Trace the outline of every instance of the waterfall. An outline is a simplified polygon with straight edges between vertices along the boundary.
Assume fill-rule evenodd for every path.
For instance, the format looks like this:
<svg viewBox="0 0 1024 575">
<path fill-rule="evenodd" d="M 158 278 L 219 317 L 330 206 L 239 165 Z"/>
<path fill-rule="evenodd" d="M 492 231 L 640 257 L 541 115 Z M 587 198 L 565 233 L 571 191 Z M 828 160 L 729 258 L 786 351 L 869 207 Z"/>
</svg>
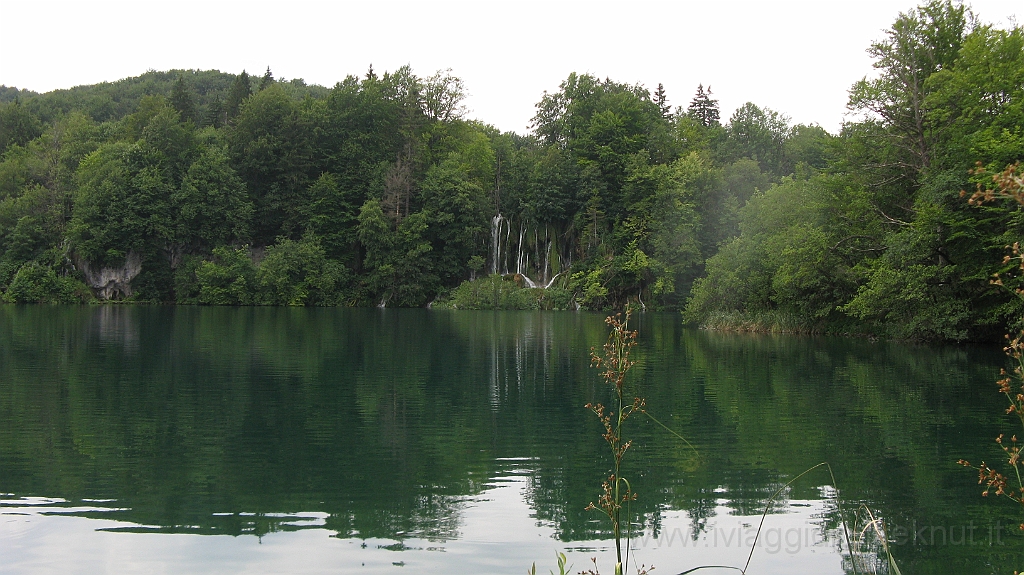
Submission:
<svg viewBox="0 0 1024 575">
<path fill-rule="evenodd" d="M 542 272 L 542 277 L 541 281 L 546 283 L 548 279 L 548 273 L 550 261 L 551 244 L 548 231 L 550 229 L 545 225 L 545 244 L 546 248 L 544 252 L 544 266 Z"/>
<path fill-rule="evenodd" d="M 521 222 L 519 232 L 519 239 L 517 247 L 516 272 L 518 274 L 524 274 L 523 265 L 523 253 L 524 255 L 523 245 L 524 227 Z"/>
<path fill-rule="evenodd" d="M 504 253 L 503 267 L 501 273 L 506 274 L 508 273 L 508 255 L 511 230 L 511 222 L 508 222 L 506 226 L 506 241 Z"/>
<path fill-rule="evenodd" d="M 492 258 L 491 273 L 494 274 L 498 273 L 499 269 L 500 247 L 500 237 L 501 225 L 504 220 L 503 216 L 499 213 L 492 218 L 491 223 L 491 228 Z"/>
<path fill-rule="evenodd" d="M 517 221 L 517 237 L 513 239 L 511 230 L 514 218 L 508 218 L 499 213 L 491 217 L 490 274 L 516 274 L 527 288 L 550 288 L 558 277 L 566 271 L 568 262 L 562 262 L 563 253 L 558 241 L 561 236 L 557 232 L 552 230 L 551 224 L 543 224 L 543 234 L 537 226 L 526 221 Z M 559 266 L 559 272 L 555 274 L 553 266 Z M 530 272 L 537 276 L 537 281 L 530 277 Z"/>
</svg>

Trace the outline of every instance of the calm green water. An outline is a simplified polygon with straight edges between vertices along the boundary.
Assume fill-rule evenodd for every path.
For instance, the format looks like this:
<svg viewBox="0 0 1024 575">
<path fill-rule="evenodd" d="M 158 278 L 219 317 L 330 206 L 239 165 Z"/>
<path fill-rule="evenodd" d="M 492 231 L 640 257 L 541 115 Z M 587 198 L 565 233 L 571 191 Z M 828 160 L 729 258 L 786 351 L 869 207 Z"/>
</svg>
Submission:
<svg viewBox="0 0 1024 575">
<path fill-rule="evenodd" d="M 603 343 L 606 331 L 601 314 L 406 310 L 0 306 L 0 573 L 522 573 L 534 562 L 546 574 L 557 551 L 566 552 L 578 572 L 594 557 L 610 573 L 612 558 L 607 526 L 596 513 L 584 511 L 610 469 L 598 422 L 582 405 L 610 399 L 588 362 L 589 348 Z M 640 316 L 640 347 L 634 378 L 654 414 L 697 446 L 704 460 L 647 420 L 631 419 L 627 435 L 637 439 L 625 469 L 639 493 L 634 557 L 668 575 L 704 564 L 744 566 L 762 510 L 777 487 L 821 461 L 831 462 L 847 510 L 863 504 L 888 522 L 903 573 L 1008 573 L 1021 565 L 1020 513 L 1009 503 L 980 497 L 973 473 L 954 464 L 959 457 L 999 460 L 992 437 L 1011 428 L 992 382 L 1004 358 L 989 347 L 924 347 L 846 339 L 721 334 L 685 329 L 674 314 Z M 840 535 L 833 481 L 821 468 L 802 478 L 772 506 L 748 573 L 845 573 L 874 562 L 877 546 L 865 545 L 852 554 Z"/>
</svg>

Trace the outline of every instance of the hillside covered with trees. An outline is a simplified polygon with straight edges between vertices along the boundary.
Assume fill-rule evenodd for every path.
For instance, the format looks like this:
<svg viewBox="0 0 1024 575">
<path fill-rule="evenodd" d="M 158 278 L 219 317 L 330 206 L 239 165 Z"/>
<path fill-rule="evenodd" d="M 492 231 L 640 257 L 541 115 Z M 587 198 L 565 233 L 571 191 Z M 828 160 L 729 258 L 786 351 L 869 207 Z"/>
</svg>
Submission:
<svg viewBox="0 0 1024 575">
<path fill-rule="evenodd" d="M 222 305 L 366 305 L 399 306 L 614 308 L 633 302 L 651 309 L 682 309 L 686 320 L 710 326 L 876 334 L 901 338 L 955 340 L 997 338 L 1021 312 L 1019 300 L 989 280 L 1023 230 L 1020 211 L 1007 204 L 970 205 L 960 196 L 1024 157 L 1024 30 L 986 26 L 961 5 L 936 0 L 902 15 L 869 50 L 876 65 L 849 92 L 853 119 L 834 135 L 815 125 L 791 125 L 784 113 L 748 103 L 723 119 L 710 87 L 698 86 L 688 105 L 671 108 L 663 87 L 647 88 L 574 73 L 538 101 L 531 134 L 504 133 L 465 116 L 463 82 L 446 70 L 422 78 L 408 68 L 349 77 L 330 88 L 254 75 L 177 70 L 42 94 L 0 86 L 0 291 L 7 302 L 78 302 L 103 300 Z"/>
</svg>

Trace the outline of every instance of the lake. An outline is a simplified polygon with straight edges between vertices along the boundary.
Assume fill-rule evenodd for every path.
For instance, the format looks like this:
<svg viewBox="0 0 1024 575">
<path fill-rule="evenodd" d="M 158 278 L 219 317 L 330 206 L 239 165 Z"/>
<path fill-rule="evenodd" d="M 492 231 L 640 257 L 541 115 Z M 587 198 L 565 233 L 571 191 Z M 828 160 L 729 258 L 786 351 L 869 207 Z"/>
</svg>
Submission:
<svg viewBox="0 0 1024 575">
<path fill-rule="evenodd" d="M 589 351 L 608 336 L 603 314 L 572 312 L 492 312 L 420 310 L 107 306 L 60 307 L 0 305 L 0 573 L 515 573 L 555 569 L 555 552 L 565 553 L 575 572 L 597 565 L 611 574 L 614 554 L 608 520 L 584 507 L 597 498 L 612 463 L 599 421 L 582 406 L 613 397 L 589 364 Z M 886 572 L 878 541 L 868 533 L 850 549 L 842 533 L 839 506 L 864 529 L 866 509 L 888 525 L 890 547 L 903 573 L 1009 573 L 1022 564 L 1021 509 L 1009 501 L 981 497 L 976 472 L 955 465 L 958 458 L 1001 462 L 994 436 L 1016 432 L 993 382 L 1006 360 L 995 346 L 928 346 L 839 338 L 714 333 L 683 327 L 677 314 L 646 313 L 633 319 L 640 338 L 631 379 L 655 417 L 693 444 L 699 454 L 640 414 L 626 422 L 625 437 L 635 439 L 622 469 L 639 495 L 629 511 L 636 517 L 630 559 L 669 575 L 702 565 L 744 566 L 766 505 L 769 511 L 750 560 L 750 574 Z M 786 483 L 820 462 L 830 462 L 836 480 L 823 468 L 815 469 L 770 499 Z"/>
</svg>

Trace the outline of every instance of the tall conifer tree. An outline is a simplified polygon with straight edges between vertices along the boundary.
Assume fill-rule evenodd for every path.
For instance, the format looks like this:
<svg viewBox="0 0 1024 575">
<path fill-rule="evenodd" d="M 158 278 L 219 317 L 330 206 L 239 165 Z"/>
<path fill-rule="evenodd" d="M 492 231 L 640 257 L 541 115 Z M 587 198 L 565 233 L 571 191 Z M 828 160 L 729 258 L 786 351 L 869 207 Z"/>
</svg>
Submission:
<svg viewBox="0 0 1024 575">
<path fill-rule="evenodd" d="M 709 86 L 706 93 L 701 83 L 695 96 L 691 102 L 687 111 L 687 114 L 703 126 L 708 127 L 719 124 L 720 120 L 720 114 L 718 105 L 718 101 L 710 98 L 712 94 L 711 87 Z"/>
<path fill-rule="evenodd" d="M 187 84 L 183 76 L 179 75 L 178 79 L 174 86 L 170 102 L 174 109 L 179 112 L 180 119 L 183 123 L 188 121 L 197 122 L 198 117 L 195 100 L 191 87 Z"/>
<path fill-rule="evenodd" d="M 217 96 L 209 105 L 206 111 L 203 124 L 209 126 L 216 128 L 222 127 L 226 122 L 226 112 L 222 100 Z"/>
<path fill-rule="evenodd" d="M 656 91 L 654 100 L 661 112 L 663 118 L 669 118 L 671 111 L 670 107 L 667 102 L 667 96 L 663 84 L 659 83 Z"/>
<path fill-rule="evenodd" d="M 241 105 L 251 94 L 251 82 L 250 77 L 244 69 L 241 74 L 237 76 L 229 91 L 225 107 L 228 120 L 232 119 L 238 115 Z"/>
<path fill-rule="evenodd" d="M 269 66 L 268 66 L 264 75 L 261 80 L 258 90 L 261 91 L 273 84 L 275 80 L 272 74 Z"/>
</svg>

